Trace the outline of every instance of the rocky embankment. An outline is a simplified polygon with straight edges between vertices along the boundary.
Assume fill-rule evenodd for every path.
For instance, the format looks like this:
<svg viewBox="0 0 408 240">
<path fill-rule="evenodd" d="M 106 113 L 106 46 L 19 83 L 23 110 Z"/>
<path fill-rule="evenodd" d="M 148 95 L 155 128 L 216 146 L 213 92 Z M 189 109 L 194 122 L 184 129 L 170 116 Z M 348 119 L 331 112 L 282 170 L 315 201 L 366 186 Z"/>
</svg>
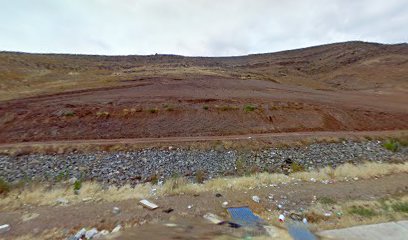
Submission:
<svg viewBox="0 0 408 240">
<path fill-rule="evenodd" d="M 403 148 L 396 152 L 389 151 L 383 147 L 382 143 L 378 141 L 358 142 L 347 141 L 339 143 L 318 143 L 303 147 L 297 147 L 281 149 L 273 148 L 257 151 L 248 151 L 226 150 L 222 151 L 208 150 L 195 150 L 173 149 L 166 150 L 156 149 L 147 149 L 138 151 L 107 153 L 109 152 L 83 153 L 57 154 L 35 154 L 19 156 L 0 156 L 0 177 L 10 182 L 28 179 L 39 181 L 65 179 L 72 177 L 80 178 L 84 180 L 92 180 L 111 184 L 122 185 L 127 183 L 134 184 L 141 182 L 167 178 L 173 176 L 186 176 L 194 180 L 198 172 L 206 178 L 210 178 L 218 176 L 241 174 L 253 171 L 284 172 L 290 170 L 294 166 L 306 169 L 313 169 L 328 166 L 336 166 L 347 162 L 356 163 L 365 161 L 388 162 L 400 162 L 408 160 L 408 148 Z"/>
</svg>

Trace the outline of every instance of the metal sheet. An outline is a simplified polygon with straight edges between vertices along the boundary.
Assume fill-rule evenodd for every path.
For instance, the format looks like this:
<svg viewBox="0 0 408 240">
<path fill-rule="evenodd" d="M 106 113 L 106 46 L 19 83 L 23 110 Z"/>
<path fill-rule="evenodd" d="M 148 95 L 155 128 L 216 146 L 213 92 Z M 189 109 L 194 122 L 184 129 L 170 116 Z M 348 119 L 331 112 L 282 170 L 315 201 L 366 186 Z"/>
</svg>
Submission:
<svg viewBox="0 0 408 240">
<path fill-rule="evenodd" d="M 254 214 L 248 207 L 233 207 L 227 209 L 232 218 L 234 222 L 244 226 L 249 226 L 256 225 L 262 222 L 263 222 L 262 219 L 255 215 Z"/>
</svg>

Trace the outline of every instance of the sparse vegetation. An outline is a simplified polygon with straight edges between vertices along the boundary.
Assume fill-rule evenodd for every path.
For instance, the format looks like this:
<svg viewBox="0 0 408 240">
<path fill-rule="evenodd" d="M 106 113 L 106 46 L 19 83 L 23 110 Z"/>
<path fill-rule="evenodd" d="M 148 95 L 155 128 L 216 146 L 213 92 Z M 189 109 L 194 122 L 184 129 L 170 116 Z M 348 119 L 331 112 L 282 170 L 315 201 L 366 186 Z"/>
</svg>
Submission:
<svg viewBox="0 0 408 240">
<path fill-rule="evenodd" d="M 166 104 L 163 106 L 166 111 L 174 111 L 174 107 L 168 104 Z"/>
<path fill-rule="evenodd" d="M 397 152 L 400 148 L 400 144 L 397 140 L 393 139 L 388 139 L 383 145 L 385 148 L 393 152 Z"/>
<path fill-rule="evenodd" d="M 202 170 L 197 170 L 195 174 L 195 178 L 197 183 L 203 183 L 205 179 L 205 175 L 206 175 L 204 171 Z"/>
<path fill-rule="evenodd" d="M 10 184 L 6 181 L 4 179 L 0 178 L 0 195 L 7 194 L 11 189 L 11 188 Z"/>
<path fill-rule="evenodd" d="M 110 116 L 110 113 L 106 111 L 98 111 L 96 114 L 97 117 L 99 117 L 97 118 L 102 117 L 106 118 Z"/>
<path fill-rule="evenodd" d="M 370 218 L 375 216 L 378 214 L 372 209 L 367 207 L 359 206 L 353 206 L 349 209 L 349 213 L 352 214 Z"/>
<path fill-rule="evenodd" d="M 391 203 L 391 207 L 394 211 L 399 212 L 408 213 L 408 202 L 397 202 L 392 204 Z"/>
<path fill-rule="evenodd" d="M 322 197 L 318 199 L 319 202 L 323 204 L 329 205 L 333 205 L 337 203 L 336 200 L 333 199 L 329 197 Z"/>
<path fill-rule="evenodd" d="M 75 112 L 71 111 L 68 111 L 64 112 L 64 114 L 65 117 L 70 117 L 75 116 Z"/>
<path fill-rule="evenodd" d="M 251 112 L 257 109 L 257 107 L 253 105 L 249 104 L 245 105 L 243 109 L 244 109 L 245 112 Z"/>
<path fill-rule="evenodd" d="M 74 182 L 73 189 L 74 187 L 74 191 L 79 191 L 81 189 L 82 185 L 82 181 L 81 180 L 77 180 Z"/>
<path fill-rule="evenodd" d="M 156 108 L 150 108 L 148 111 L 153 114 L 158 112 L 158 109 Z"/>
<path fill-rule="evenodd" d="M 204 105 L 203 108 L 204 110 L 208 110 L 209 108 L 209 106 L 208 105 Z"/>
<path fill-rule="evenodd" d="M 304 167 L 298 163 L 294 162 L 291 164 L 291 172 L 293 173 L 297 172 L 301 172 L 304 171 Z"/>
</svg>

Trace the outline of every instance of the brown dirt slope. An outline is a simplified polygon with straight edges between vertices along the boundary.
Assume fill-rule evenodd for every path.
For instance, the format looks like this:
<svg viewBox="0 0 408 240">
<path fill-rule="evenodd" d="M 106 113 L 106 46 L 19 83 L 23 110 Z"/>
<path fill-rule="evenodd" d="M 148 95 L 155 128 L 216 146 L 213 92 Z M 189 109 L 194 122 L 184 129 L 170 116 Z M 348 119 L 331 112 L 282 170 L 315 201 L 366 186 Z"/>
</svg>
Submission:
<svg viewBox="0 0 408 240">
<path fill-rule="evenodd" d="M 231 135 L 255 133 L 318 131 L 352 131 L 395 130 L 408 128 L 408 44 L 388 45 L 358 42 L 346 42 L 283 52 L 236 57 L 187 57 L 171 55 L 133 56 L 48 55 L 4 52 L 0 54 L 0 143 L 12 142 L 54 140 L 162 137 Z"/>
</svg>

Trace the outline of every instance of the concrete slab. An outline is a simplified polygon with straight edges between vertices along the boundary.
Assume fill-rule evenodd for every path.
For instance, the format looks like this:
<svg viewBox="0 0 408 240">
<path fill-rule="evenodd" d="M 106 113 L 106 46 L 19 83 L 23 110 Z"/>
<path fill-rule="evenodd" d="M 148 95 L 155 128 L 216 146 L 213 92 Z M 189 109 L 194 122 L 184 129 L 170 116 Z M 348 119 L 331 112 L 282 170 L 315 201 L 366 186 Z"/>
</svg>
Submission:
<svg viewBox="0 0 408 240">
<path fill-rule="evenodd" d="M 348 228 L 332 230 L 323 231 L 318 234 L 326 239 L 347 240 L 408 240 L 408 221 L 401 221 L 399 222 L 394 222 L 377 224 L 357 226 Z"/>
</svg>

